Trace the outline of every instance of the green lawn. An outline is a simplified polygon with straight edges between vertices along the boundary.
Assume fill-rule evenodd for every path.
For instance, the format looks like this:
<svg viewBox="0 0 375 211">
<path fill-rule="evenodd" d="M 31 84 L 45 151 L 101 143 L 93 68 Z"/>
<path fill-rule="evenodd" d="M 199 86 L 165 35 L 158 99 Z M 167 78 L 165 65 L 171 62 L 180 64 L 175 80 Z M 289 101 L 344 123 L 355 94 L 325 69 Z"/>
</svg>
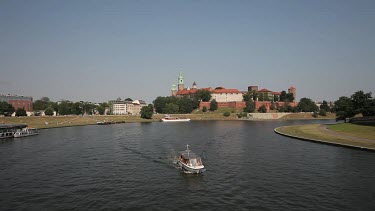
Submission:
<svg viewBox="0 0 375 211">
<path fill-rule="evenodd" d="M 352 136 L 369 139 L 375 140 L 375 126 L 367 126 L 354 124 L 348 123 L 343 123 L 341 124 L 337 124 L 328 126 L 328 129 L 331 130 L 347 135 Z"/>
<path fill-rule="evenodd" d="M 324 142 L 362 147 L 373 149 L 375 150 L 375 139 L 374 135 L 369 135 L 365 137 L 357 135 L 363 132 L 359 131 L 365 131 L 369 134 L 374 134 L 374 129 L 372 128 L 369 130 L 368 126 L 364 126 L 354 125 L 349 126 L 345 133 L 334 130 L 328 129 L 337 133 L 337 135 L 326 130 L 322 129 L 321 125 L 317 124 L 308 124 L 310 125 L 305 125 L 285 126 L 277 128 L 276 127 L 276 131 L 289 135 L 294 136 L 310 139 L 320 140 Z M 350 137 L 354 137 L 372 139 L 367 141 L 363 140 L 356 139 Z M 339 128 L 346 128 L 346 126 L 334 125 L 330 125 Z"/>
</svg>

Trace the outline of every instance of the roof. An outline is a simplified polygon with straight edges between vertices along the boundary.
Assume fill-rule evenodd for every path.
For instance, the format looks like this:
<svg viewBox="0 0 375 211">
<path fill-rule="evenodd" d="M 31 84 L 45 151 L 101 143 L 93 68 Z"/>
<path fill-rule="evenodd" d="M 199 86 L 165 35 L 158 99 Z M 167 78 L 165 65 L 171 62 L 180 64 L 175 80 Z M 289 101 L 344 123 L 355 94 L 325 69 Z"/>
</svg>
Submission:
<svg viewBox="0 0 375 211">
<path fill-rule="evenodd" d="M 221 88 L 223 89 L 218 89 L 212 90 L 212 93 L 239 93 L 241 92 L 237 89 L 229 89 Z"/>
<path fill-rule="evenodd" d="M 272 94 L 277 95 L 281 95 L 281 92 L 272 92 Z"/>
<path fill-rule="evenodd" d="M 267 89 L 264 88 L 258 91 L 259 92 L 273 92 Z"/>
<path fill-rule="evenodd" d="M 6 129 L 19 128 L 23 128 L 27 127 L 27 124 L 0 124 L 0 129 Z"/>
<path fill-rule="evenodd" d="M 189 90 L 181 90 L 177 92 L 177 95 L 187 95 L 196 93 L 197 90 L 191 90 L 193 89 Z"/>
</svg>

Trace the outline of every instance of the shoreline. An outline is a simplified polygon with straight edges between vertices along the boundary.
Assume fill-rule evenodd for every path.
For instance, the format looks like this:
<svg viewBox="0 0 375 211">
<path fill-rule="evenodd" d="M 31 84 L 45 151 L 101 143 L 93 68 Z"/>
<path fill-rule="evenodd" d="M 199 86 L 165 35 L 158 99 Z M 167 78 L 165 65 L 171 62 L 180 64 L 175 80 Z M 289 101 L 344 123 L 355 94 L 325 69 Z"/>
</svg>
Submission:
<svg viewBox="0 0 375 211">
<path fill-rule="evenodd" d="M 110 124 L 132 123 L 143 122 L 159 122 L 164 115 L 159 114 L 155 114 L 152 119 L 143 119 L 138 116 L 119 115 L 77 116 L 41 116 L 19 117 L 0 117 L 0 124 L 26 124 L 30 127 L 40 129 L 56 128 L 69 127 L 91 125 L 97 125 L 97 122 L 114 122 Z M 254 119 L 238 118 L 236 113 L 231 113 L 230 117 L 225 117 L 220 113 L 206 113 L 204 114 L 174 114 L 171 116 L 177 116 L 182 117 L 189 118 L 193 121 L 278 121 L 301 120 L 312 120 L 333 119 L 331 118 L 290 118 L 268 119 Z"/>
<path fill-rule="evenodd" d="M 375 151 L 375 140 L 360 138 L 362 137 L 350 136 L 346 134 L 341 134 L 337 131 L 329 130 L 326 125 L 319 124 L 315 125 L 306 125 L 284 126 L 275 128 L 274 132 L 280 135 L 300 140 L 318 143 L 343 147 L 355 149 L 371 151 Z"/>
</svg>

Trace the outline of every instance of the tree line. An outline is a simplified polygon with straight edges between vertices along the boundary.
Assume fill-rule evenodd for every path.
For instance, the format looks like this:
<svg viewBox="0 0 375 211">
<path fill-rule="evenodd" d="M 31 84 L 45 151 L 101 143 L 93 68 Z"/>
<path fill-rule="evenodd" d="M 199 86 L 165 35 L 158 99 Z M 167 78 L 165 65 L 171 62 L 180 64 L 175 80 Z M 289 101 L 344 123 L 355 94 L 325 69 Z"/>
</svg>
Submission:
<svg viewBox="0 0 375 211">
<path fill-rule="evenodd" d="M 371 116 L 375 116 L 375 98 L 372 98 L 372 93 L 371 92 L 367 93 L 365 93 L 361 90 L 354 93 L 354 94 L 349 97 L 344 96 L 340 97 L 336 102 L 335 100 L 335 109 L 336 115 L 338 120 L 345 120 L 345 123 L 347 118 L 351 118 L 358 114 L 360 114 L 365 117 Z"/>
<path fill-rule="evenodd" d="M 211 92 L 207 90 L 199 90 L 192 96 L 177 97 L 173 96 L 163 97 L 160 96 L 156 98 L 153 102 L 154 108 L 155 108 L 155 112 L 163 114 L 174 114 L 191 113 L 193 110 L 198 108 L 201 101 L 205 102 L 209 102 L 211 98 Z"/>
</svg>

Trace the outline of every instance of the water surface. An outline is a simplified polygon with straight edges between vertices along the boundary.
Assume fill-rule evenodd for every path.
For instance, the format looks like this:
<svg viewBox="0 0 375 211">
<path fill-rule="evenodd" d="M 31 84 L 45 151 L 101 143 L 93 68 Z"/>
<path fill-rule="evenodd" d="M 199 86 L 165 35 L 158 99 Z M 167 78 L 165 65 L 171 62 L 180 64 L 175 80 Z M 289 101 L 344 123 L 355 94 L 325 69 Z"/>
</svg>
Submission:
<svg viewBox="0 0 375 211">
<path fill-rule="evenodd" d="M 187 123 L 132 123 L 113 125 L 76 127 L 42 130 L 39 136 L 4 141 L 0 142 L 0 204 L 2 210 L 105 210 L 109 209 L 166 210 L 365 210 L 375 210 L 375 153 L 371 152 L 308 142 L 292 139 L 275 134 L 272 129 L 282 125 L 311 123 L 320 121 L 196 121 Z M 179 151 L 184 150 L 187 143 L 196 154 L 202 155 L 207 170 L 203 175 L 185 174 L 172 163 Z"/>
</svg>

